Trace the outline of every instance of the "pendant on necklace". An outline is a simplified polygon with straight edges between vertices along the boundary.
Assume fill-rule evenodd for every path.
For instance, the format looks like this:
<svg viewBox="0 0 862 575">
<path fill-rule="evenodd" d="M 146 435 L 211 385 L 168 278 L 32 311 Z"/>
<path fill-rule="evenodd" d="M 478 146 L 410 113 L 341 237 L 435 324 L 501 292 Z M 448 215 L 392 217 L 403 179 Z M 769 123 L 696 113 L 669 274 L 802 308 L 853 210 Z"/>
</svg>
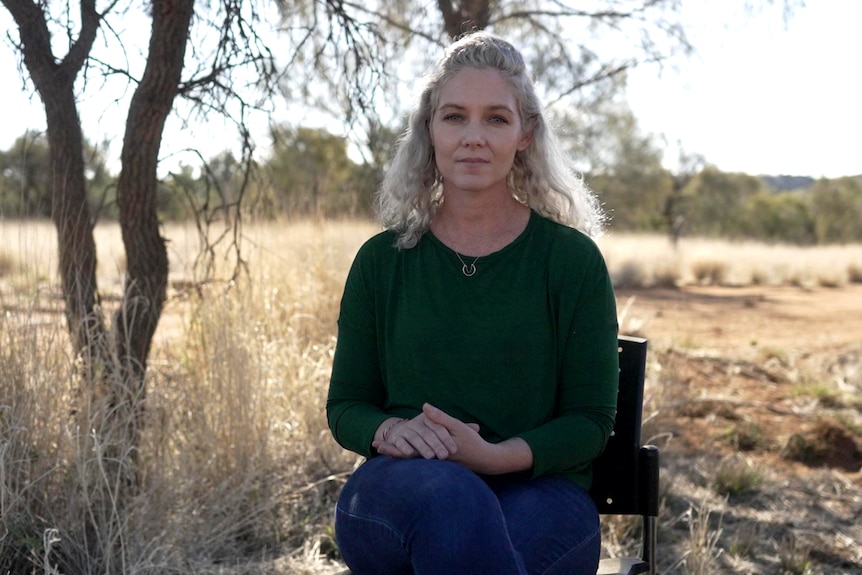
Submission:
<svg viewBox="0 0 862 575">
<path fill-rule="evenodd" d="M 471 277 L 476 274 L 477 270 L 476 265 L 475 265 L 478 260 L 480 256 L 474 258 L 473 262 L 468 265 L 462 258 L 460 254 L 456 250 L 455 254 L 456 256 L 462 264 L 462 271 L 463 275 L 467 277 Z"/>
</svg>

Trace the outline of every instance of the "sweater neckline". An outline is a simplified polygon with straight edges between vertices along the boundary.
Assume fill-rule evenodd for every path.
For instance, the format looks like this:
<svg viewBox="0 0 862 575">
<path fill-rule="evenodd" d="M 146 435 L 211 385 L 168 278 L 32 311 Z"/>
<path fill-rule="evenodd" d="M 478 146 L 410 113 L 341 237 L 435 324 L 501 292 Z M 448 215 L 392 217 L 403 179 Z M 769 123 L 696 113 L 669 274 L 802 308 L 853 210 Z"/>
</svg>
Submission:
<svg viewBox="0 0 862 575">
<path fill-rule="evenodd" d="M 518 245 L 524 241 L 536 224 L 536 221 L 539 216 L 535 211 L 531 209 L 529 218 L 524 230 L 509 243 L 498 250 L 478 258 L 482 260 L 494 259 L 513 249 Z M 456 251 L 445 244 L 429 229 L 426 234 L 436 246 L 448 252 L 466 259 L 472 259 L 476 256 L 467 256 Z"/>
</svg>

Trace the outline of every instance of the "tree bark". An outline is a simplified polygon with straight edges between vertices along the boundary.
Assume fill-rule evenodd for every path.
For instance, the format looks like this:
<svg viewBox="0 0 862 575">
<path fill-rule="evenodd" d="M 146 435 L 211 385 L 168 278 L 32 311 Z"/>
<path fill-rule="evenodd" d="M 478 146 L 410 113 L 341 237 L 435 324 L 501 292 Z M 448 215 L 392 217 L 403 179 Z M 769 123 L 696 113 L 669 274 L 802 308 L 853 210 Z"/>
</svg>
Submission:
<svg viewBox="0 0 862 575">
<path fill-rule="evenodd" d="M 444 20 L 444 24 L 447 35 L 454 40 L 464 33 L 477 29 L 484 29 L 488 24 L 490 16 L 490 0 L 462 0 L 458 3 L 451 0 L 438 0 L 438 5 Z"/>
<path fill-rule="evenodd" d="M 194 4 L 193 0 L 155 0 L 152 5 L 152 27 L 147 64 L 140 83 L 130 103 L 121 155 L 122 166 L 117 189 L 121 229 L 127 260 L 127 274 L 121 306 L 112 322 L 113 337 L 121 375 L 115 382 L 121 387 L 114 393 L 126 406 L 134 406 L 136 429 L 130 429 L 132 444 L 136 443 L 144 397 L 147 359 L 155 331 L 165 302 L 168 273 L 168 258 L 164 240 L 160 234 L 156 200 L 158 182 L 157 175 L 158 157 L 165 124 L 178 92 Z"/>
<path fill-rule="evenodd" d="M 96 272 L 96 249 L 91 211 L 87 199 L 83 138 L 73 85 L 93 46 L 101 20 L 93 0 L 81 0 L 80 33 L 62 61 L 53 54 L 45 4 L 28 0 L 1 0 L 18 24 L 23 61 L 45 106 L 51 167 L 52 214 L 58 235 L 59 270 L 73 348 L 84 369 L 87 402 L 96 397 L 101 399 L 97 420 L 86 424 L 94 427 L 109 459 L 127 467 L 122 472 L 133 493 L 137 475 L 135 468 L 145 390 L 147 358 L 166 297 L 168 259 L 156 209 L 158 156 L 165 123 L 179 88 L 194 5 L 193 0 L 154 0 L 152 4 L 152 28 L 147 65 L 130 104 L 121 156 L 122 166 L 118 184 L 118 200 L 122 233 L 127 259 L 127 277 L 121 304 L 112 321 L 110 339 L 99 306 Z"/>
<path fill-rule="evenodd" d="M 21 49 L 25 64 L 45 107 L 50 159 L 50 177 L 52 200 L 52 218 L 58 234 L 58 259 L 67 323 L 76 356 L 81 359 L 87 376 L 92 376 L 92 366 L 103 356 L 105 328 L 98 306 L 96 275 L 96 248 L 92 230 L 92 216 L 87 200 L 82 134 L 74 90 L 74 82 L 92 47 L 100 21 L 93 0 L 84 0 L 81 4 L 81 31 L 66 56 L 58 62 L 52 51 L 44 4 L 25 0 L 1 0 L 18 24 Z"/>
</svg>

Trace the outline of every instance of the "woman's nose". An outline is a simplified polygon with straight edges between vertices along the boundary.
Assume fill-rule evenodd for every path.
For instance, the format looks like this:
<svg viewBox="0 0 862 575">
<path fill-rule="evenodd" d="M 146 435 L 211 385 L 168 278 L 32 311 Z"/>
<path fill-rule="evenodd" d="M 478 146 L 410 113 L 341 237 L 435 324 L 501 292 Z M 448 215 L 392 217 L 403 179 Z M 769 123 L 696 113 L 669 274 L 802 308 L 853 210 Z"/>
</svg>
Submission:
<svg viewBox="0 0 862 575">
<path fill-rule="evenodd" d="M 485 137 L 482 131 L 481 126 L 475 123 L 472 123 L 466 127 L 464 133 L 462 140 L 464 146 L 469 147 L 473 147 L 485 144 Z"/>
</svg>

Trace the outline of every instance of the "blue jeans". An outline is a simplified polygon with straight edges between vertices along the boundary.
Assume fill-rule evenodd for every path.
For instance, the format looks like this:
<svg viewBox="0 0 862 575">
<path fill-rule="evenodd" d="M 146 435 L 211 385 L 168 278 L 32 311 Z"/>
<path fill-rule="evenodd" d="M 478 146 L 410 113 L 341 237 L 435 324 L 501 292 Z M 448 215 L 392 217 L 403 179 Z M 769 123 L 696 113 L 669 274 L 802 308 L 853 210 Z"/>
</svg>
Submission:
<svg viewBox="0 0 862 575">
<path fill-rule="evenodd" d="M 335 525 L 337 542 L 346 564 L 357 575 L 596 575 L 601 542 L 598 513 L 588 493 L 567 479 L 556 477 L 531 478 L 524 476 L 483 477 L 456 463 L 438 460 L 402 459 L 379 456 L 366 461 L 348 480 L 336 504 Z"/>
</svg>

